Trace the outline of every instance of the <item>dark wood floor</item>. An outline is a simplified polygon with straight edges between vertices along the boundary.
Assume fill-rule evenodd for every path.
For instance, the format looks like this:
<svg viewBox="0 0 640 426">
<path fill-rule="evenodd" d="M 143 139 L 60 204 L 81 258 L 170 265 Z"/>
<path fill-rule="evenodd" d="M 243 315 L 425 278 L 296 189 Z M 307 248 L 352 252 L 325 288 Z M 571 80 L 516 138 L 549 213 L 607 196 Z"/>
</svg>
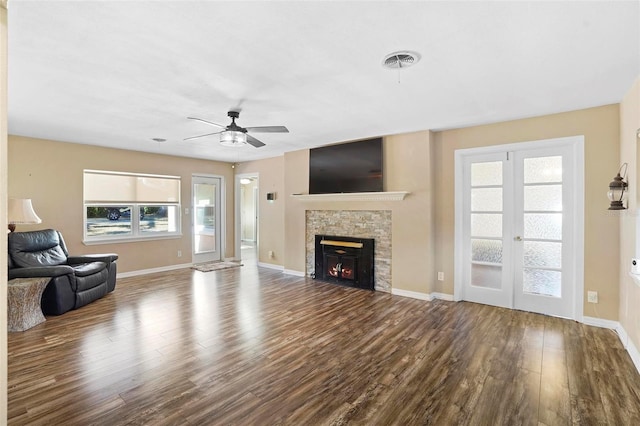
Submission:
<svg viewBox="0 0 640 426">
<path fill-rule="evenodd" d="M 614 332 L 564 320 L 464 302 L 428 302 L 325 284 L 246 264 L 242 268 L 205 273 L 188 269 L 119 280 L 116 292 L 79 310 L 54 318 L 26 332 L 9 334 L 9 424 L 76 425 L 165 424 L 188 425 L 356 424 L 377 425 L 461 424 L 480 425 L 559 424 L 640 425 L 640 377 Z"/>
</svg>

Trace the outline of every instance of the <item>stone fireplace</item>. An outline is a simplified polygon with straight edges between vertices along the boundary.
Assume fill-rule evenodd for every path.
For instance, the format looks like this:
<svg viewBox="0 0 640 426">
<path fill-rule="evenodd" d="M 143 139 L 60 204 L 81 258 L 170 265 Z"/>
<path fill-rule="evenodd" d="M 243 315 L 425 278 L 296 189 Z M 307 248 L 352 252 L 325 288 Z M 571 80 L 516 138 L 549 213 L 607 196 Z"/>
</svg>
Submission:
<svg viewBox="0 0 640 426">
<path fill-rule="evenodd" d="M 316 235 L 325 236 L 346 236 L 356 239 L 372 239 L 374 243 L 374 256 L 373 279 L 375 291 L 391 292 L 391 218 L 392 214 L 390 210 L 306 210 L 306 273 L 309 277 L 314 273 L 318 276 L 316 269 Z M 342 268 L 346 267 L 343 262 Z"/>
</svg>

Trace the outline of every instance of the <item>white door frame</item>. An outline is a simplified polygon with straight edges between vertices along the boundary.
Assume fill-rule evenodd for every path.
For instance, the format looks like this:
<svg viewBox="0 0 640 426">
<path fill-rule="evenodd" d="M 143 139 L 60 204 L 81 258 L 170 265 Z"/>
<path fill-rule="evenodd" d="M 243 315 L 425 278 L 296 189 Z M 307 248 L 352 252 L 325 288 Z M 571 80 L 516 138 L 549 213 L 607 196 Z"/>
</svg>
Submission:
<svg viewBox="0 0 640 426">
<path fill-rule="evenodd" d="M 454 245 L 454 300 L 459 301 L 463 299 L 463 240 L 464 236 L 463 229 L 464 220 L 462 207 L 464 202 L 463 177 L 464 158 L 468 156 L 520 150 L 548 148 L 563 146 L 571 146 L 575 173 L 575 190 L 572 195 L 575 207 L 575 219 L 566 224 L 573 227 L 573 244 L 575 255 L 572 260 L 575 273 L 575 283 L 572 296 L 573 304 L 571 319 L 581 321 L 583 320 L 584 277 L 584 135 L 574 136 L 491 146 L 456 150 L 454 154 L 455 166 L 455 222 Z"/>
<path fill-rule="evenodd" d="M 259 192 L 258 181 L 256 178 L 256 184 L 253 188 L 253 195 L 252 193 L 253 201 L 253 208 L 252 213 L 254 222 L 253 231 L 253 242 L 257 245 L 258 231 L 259 231 L 258 226 L 258 221 L 259 217 L 258 214 L 259 196 Z"/>
<path fill-rule="evenodd" d="M 191 207 L 191 212 L 190 217 L 191 221 L 191 225 L 190 229 L 191 237 L 193 239 L 195 221 L 195 209 L 193 205 L 194 194 L 193 193 L 193 181 L 194 177 L 215 178 L 220 180 L 219 196 L 220 196 L 218 224 L 220 229 L 215 230 L 219 235 L 220 239 L 219 244 L 220 260 L 225 260 L 225 251 L 226 247 L 225 243 L 226 239 L 226 186 L 225 177 L 221 175 L 208 174 L 204 173 L 192 173 L 190 192 L 191 194 L 189 203 Z M 192 249 L 192 262 L 195 255 L 194 247 L 196 247 L 193 240 L 191 245 Z"/>
<path fill-rule="evenodd" d="M 241 212 L 241 185 L 240 180 L 244 178 L 256 179 L 256 187 L 259 193 L 260 180 L 259 179 L 259 173 L 244 173 L 235 175 L 234 195 L 234 219 L 235 223 L 234 242 L 235 247 L 234 254 L 235 260 L 241 260 L 241 242 L 242 230 L 241 223 L 242 225 Z M 259 244 L 259 232 L 258 219 L 256 219 L 256 251 Z M 257 218 L 259 218 L 259 195 L 255 206 L 257 214 Z"/>
</svg>

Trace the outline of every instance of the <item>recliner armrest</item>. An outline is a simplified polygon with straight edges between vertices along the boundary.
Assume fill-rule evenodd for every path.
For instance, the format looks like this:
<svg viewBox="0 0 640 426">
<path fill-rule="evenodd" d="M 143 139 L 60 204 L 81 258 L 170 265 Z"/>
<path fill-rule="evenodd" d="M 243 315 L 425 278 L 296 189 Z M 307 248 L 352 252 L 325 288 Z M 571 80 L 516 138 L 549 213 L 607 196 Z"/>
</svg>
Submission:
<svg viewBox="0 0 640 426">
<path fill-rule="evenodd" d="M 8 278 L 11 279 L 18 278 L 55 277 L 69 274 L 74 276 L 74 270 L 70 266 L 64 265 L 57 265 L 55 266 L 29 267 L 13 268 L 8 271 Z"/>
<path fill-rule="evenodd" d="M 103 262 L 108 264 L 117 260 L 118 259 L 118 255 L 114 253 L 108 253 L 104 254 L 90 254 L 78 256 L 69 256 L 67 259 L 67 263 L 71 265 L 94 262 Z"/>
</svg>

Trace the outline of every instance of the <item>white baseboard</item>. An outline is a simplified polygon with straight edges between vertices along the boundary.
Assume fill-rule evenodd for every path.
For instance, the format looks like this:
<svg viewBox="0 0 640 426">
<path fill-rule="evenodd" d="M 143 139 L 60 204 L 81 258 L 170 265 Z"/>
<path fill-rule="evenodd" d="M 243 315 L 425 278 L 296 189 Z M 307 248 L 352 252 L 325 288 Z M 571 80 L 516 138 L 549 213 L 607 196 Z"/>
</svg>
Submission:
<svg viewBox="0 0 640 426">
<path fill-rule="evenodd" d="M 444 293 L 434 292 L 429 294 L 425 293 L 411 291 L 394 288 L 392 288 L 391 293 L 395 295 L 417 299 L 419 300 L 432 301 L 436 299 L 448 301 L 453 301 L 453 295 L 448 294 Z"/>
<path fill-rule="evenodd" d="M 621 324 L 615 330 L 617 333 L 625 348 L 629 354 L 638 372 L 640 373 L 640 352 L 631 339 L 629 339 L 628 335 L 625 329 L 624 329 Z"/>
<path fill-rule="evenodd" d="M 391 293 L 391 294 L 420 300 L 431 301 L 433 300 L 433 297 L 429 294 L 400 289 L 394 288 L 392 288 Z"/>
<path fill-rule="evenodd" d="M 283 271 L 284 269 L 285 268 L 281 265 L 272 264 L 268 263 L 258 262 L 258 266 L 270 269 L 278 270 Z"/>
<path fill-rule="evenodd" d="M 448 301 L 454 301 L 453 296 L 454 295 L 444 293 L 434 292 L 430 294 L 432 298 L 437 299 Z"/>
<path fill-rule="evenodd" d="M 616 321 L 597 318 L 595 317 L 584 316 L 582 322 L 584 324 L 593 326 L 615 330 L 620 327 L 620 323 Z"/>
<path fill-rule="evenodd" d="M 266 263 L 259 262 L 257 266 L 281 271 L 285 274 L 290 275 L 301 277 L 305 277 L 305 273 L 304 272 L 286 269 L 282 265 L 278 265 Z"/>
<path fill-rule="evenodd" d="M 621 342 L 628 353 L 638 372 L 640 373 L 640 353 L 634 344 L 629 338 L 627 333 L 623 326 L 619 322 L 615 321 L 585 316 L 582 322 L 587 325 L 610 329 L 614 330 L 618 335 Z"/>
<path fill-rule="evenodd" d="M 293 270 L 285 269 L 284 270 L 284 266 L 280 265 L 271 264 L 267 263 L 259 262 L 257 266 L 262 267 L 281 271 L 285 274 L 301 277 L 305 277 L 305 273 L 303 272 Z"/>
<path fill-rule="evenodd" d="M 166 266 L 141 270 L 125 272 L 121 273 L 117 273 L 117 278 L 124 278 L 137 276 L 160 272 L 164 272 L 174 270 L 188 268 L 194 265 L 192 263 L 185 263 L 187 264 L 182 264 Z"/>
</svg>

